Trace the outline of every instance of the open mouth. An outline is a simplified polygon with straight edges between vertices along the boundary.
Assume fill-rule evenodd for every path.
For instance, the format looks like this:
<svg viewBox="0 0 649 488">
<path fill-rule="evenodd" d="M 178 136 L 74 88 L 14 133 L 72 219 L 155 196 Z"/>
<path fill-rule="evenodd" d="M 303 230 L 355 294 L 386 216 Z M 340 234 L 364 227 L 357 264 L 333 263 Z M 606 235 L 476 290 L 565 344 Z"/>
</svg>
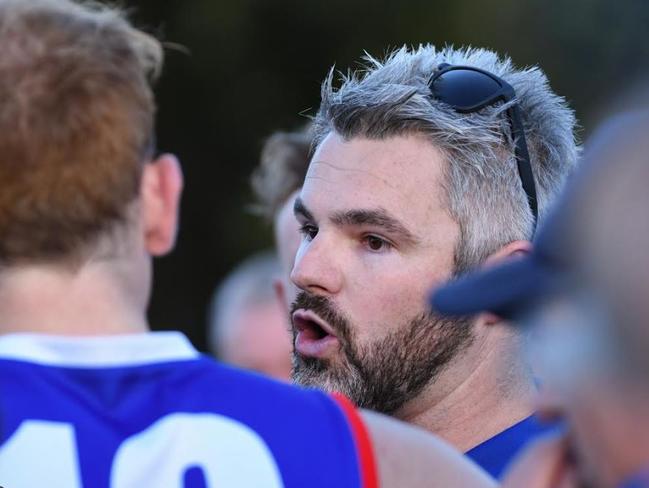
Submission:
<svg viewBox="0 0 649 488">
<path fill-rule="evenodd" d="M 295 343 L 295 350 L 300 354 L 304 356 L 315 357 L 324 357 L 332 351 L 338 346 L 338 339 L 332 330 L 330 326 L 314 313 L 308 310 L 301 309 L 294 312 L 292 318 L 294 328 L 296 332 Z"/>
</svg>

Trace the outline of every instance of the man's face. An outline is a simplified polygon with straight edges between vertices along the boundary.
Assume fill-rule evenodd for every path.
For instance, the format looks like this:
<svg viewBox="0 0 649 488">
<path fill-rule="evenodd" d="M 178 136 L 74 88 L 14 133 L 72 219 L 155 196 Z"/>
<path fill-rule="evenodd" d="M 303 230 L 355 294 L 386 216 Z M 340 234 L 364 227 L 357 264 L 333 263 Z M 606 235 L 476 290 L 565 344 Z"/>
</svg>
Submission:
<svg viewBox="0 0 649 488">
<path fill-rule="evenodd" d="M 320 144 L 313 157 L 300 196 L 296 202 L 296 216 L 302 227 L 303 236 L 291 278 L 301 290 L 293 307 L 294 359 L 294 381 L 342 392 L 361 406 L 391 413 L 416 396 L 471 337 L 469 322 L 443 320 L 430 314 L 425 301 L 432 287 L 452 275 L 454 249 L 459 233 L 458 226 L 445 209 L 443 186 L 444 157 L 432 144 L 419 137 L 395 137 L 383 140 L 357 138 L 347 141 L 333 132 Z"/>
</svg>

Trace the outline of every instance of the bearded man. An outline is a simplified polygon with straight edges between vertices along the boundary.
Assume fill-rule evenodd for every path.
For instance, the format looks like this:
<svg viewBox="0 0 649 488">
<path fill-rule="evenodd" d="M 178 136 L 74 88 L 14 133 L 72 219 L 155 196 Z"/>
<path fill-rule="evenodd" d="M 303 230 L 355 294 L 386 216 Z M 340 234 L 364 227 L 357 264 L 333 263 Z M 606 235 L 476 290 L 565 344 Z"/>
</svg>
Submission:
<svg viewBox="0 0 649 488">
<path fill-rule="evenodd" d="M 573 167 L 578 151 L 573 132 L 576 120 L 562 98 L 551 92 L 545 75 L 537 68 L 518 70 L 494 52 L 478 49 L 436 49 L 432 46 L 395 50 L 384 62 L 369 58 L 364 70 L 344 77 L 341 87 L 334 89 L 331 75 L 324 81 L 321 106 L 314 122 L 314 153 L 294 211 L 304 233 L 291 278 L 301 290 L 292 308 L 294 340 L 294 381 L 344 393 L 360 406 L 395 416 L 440 435 L 497 476 L 524 442 L 543 429 L 533 419 L 534 376 L 518 351 L 522 336 L 491 315 L 445 319 L 430 313 L 425 303 L 430 287 L 482 264 L 510 258 L 529 251 L 534 228 Z"/>
</svg>

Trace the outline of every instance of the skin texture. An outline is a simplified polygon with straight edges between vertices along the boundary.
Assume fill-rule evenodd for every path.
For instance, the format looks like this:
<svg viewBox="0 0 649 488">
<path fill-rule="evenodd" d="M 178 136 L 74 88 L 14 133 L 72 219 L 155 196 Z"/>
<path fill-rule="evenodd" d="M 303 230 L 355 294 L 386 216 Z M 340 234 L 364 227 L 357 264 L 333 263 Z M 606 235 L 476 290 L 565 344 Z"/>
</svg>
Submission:
<svg viewBox="0 0 649 488">
<path fill-rule="evenodd" d="M 249 304 L 237 314 L 232 314 L 233 323 L 229 324 L 228 331 L 223 334 L 221 347 L 222 359 L 227 363 L 262 373 L 280 380 L 289 381 L 291 369 L 291 345 L 287 331 L 288 327 L 284 310 L 276 300 L 254 304 Z"/>
<path fill-rule="evenodd" d="M 443 187 L 444 157 L 433 145 L 418 136 L 405 136 L 379 140 L 356 138 L 347 141 L 331 132 L 316 149 L 296 207 L 296 215 L 302 226 L 304 236 L 296 258 L 291 280 L 302 290 L 312 296 L 326 299 L 349 322 L 356 347 L 370 349 L 374 343 L 399 332 L 428 311 L 426 300 L 432 288 L 452 276 L 454 248 L 459 236 L 459 228 L 445 208 Z M 526 366 L 520 361 L 517 336 L 485 315 L 475 321 L 470 344 L 448 361 L 439 373 L 413 398 L 408 400 L 393 413 L 395 417 L 409 421 L 441 435 L 462 450 L 467 450 L 531 414 L 533 385 Z M 334 342 L 318 358 L 335 365 L 344 362 L 340 341 Z M 514 254 L 522 248 L 516 245 L 504 251 L 506 255 Z"/>
</svg>

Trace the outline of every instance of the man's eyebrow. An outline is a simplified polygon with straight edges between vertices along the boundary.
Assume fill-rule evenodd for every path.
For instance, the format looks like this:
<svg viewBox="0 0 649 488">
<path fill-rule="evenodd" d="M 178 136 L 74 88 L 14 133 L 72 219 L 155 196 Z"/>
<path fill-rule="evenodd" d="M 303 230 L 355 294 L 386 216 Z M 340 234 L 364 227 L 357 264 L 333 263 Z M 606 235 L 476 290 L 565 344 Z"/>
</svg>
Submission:
<svg viewBox="0 0 649 488">
<path fill-rule="evenodd" d="M 402 224 L 399 220 L 392 216 L 385 209 L 355 209 L 334 213 L 330 219 L 335 225 L 342 226 L 354 226 L 369 225 L 382 228 L 389 233 L 399 237 L 408 244 L 416 244 L 420 240 Z"/>
<path fill-rule="evenodd" d="M 314 221 L 313 215 L 311 213 L 306 207 L 300 197 L 296 197 L 293 210 L 296 217 L 302 216 L 305 220 Z"/>
</svg>

